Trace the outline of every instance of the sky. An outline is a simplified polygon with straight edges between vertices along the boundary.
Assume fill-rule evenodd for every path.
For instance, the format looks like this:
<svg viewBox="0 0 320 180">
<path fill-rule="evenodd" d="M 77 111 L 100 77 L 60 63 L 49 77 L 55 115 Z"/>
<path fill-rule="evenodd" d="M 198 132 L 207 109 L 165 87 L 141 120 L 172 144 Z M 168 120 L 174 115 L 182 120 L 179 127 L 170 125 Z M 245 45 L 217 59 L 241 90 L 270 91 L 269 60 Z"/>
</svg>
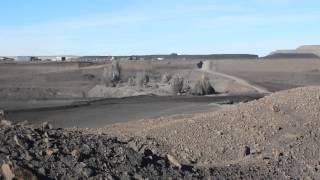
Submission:
<svg viewBox="0 0 320 180">
<path fill-rule="evenodd" d="M 171 53 L 186 54 L 248 53 L 263 55 L 278 49 L 293 49 L 300 45 L 320 44 L 320 0 L 248 0 L 244 1 L 236 0 L 0 0 L 1 9 L 0 20 L 0 55 L 5 56 L 30 55 L 123 55 L 150 54 L 167 54 Z"/>
</svg>

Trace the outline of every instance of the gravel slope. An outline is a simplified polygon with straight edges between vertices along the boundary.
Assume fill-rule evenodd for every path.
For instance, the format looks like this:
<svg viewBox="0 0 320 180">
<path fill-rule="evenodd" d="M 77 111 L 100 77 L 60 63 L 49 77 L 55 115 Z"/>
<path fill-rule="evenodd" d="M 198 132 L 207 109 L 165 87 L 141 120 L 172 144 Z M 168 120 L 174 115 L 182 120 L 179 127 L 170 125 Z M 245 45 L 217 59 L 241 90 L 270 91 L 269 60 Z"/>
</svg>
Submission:
<svg viewBox="0 0 320 180">
<path fill-rule="evenodd" d="M 266 168 L 281 175 L 282 178 L 292 177 L 297 178 L 320 178 L 320 160 L 318 156 L 320 152 L 320 142 L 319 138 L 320 134 L 319 122 L 320 118 L 320 86 L 300 88 L 279 92 L 266 97 L 259 100 L 234 106 L 230 106 L 221 111 L 210 113 L 202 113 L 189 116 L 177 116 L 166 118 L 161 118 L 154 120 L 144 120 L 139 122 L 114 125 L 104 129 L 93 130 L 96 132 L 107 132 L 120 135 L 126 134 L 132 136 L 153 138 L 170 148 L 166 150 L 172 152 L 181 162 L 194 164 L 200 167 L 216 167 L 225 168 L 234 166 L 247 167 L 257 167 Z"/>
</svg>

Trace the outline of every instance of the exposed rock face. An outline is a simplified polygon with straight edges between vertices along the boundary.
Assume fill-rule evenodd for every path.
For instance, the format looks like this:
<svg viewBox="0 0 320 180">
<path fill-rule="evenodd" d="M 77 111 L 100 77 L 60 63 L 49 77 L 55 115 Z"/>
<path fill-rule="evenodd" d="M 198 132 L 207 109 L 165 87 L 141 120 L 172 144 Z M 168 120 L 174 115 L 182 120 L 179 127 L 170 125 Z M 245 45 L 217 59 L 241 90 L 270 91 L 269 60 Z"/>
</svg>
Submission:
<svg viewBox="0 0 320 180">
<path fill-rule="evenodd" d="M 116 63 L 112 64 L 111 73 L 112 71 L 112 82 L 116 83 L 120 81 L 121 79 L 121 67 L 118 61 Z"/>
<path fill-rule="evenodd" d="M 142 87 L 148 84 L 150 79 L 149 76 L 146 72 L 139 72 L 136 74 L 135 81 L 135 85 L 139 87 Z"/>
<path fill-rule="evenodd" d="M 171 80 L 172 76 L 168 73 L 166 71 L 166 73 L 162 75 L 162 79 L 161 82 L 163 83 L 167 83 Z"/>
<path fill-rule="evenodd" d="M 14 125 L 10 126 L 4 125 L 0 127 L 0 179 L 9 179 L 21 177 L 25 179 L 107 179 L 167 179 L 170 177 L 174 179 L 197 179 L 202 177 L 200 171 L 182 170 L 173 166 L 164 158 L 153 154 L 151 150 L 145 149 L 143 154 L 132 149 L 127 142 L 121 142 L 117 139 L 103 135 L 85 135 L 78 132 L 67 132 L 61 129 L 52 129 L 49 124 L 45 124 L 40 128 L 33 128 L 20 125 Z"/>
<path fill-rule="evenodd" d="M 172 84 L 171 86 L 173 93 L 178 94 L 178 93 L 182 93 L 183 91 L 184 82 L 184 78 L 181 76 L 175 76 L 172 80 Z"/>
<path fill-rule="evenodd" d="M 208 78 L 204 76 L 203 77 L 202 75 L 201 80 L 197 81 L 192 89 L 192 94 L 195 95 L 208 95 L 213 94 L 215 93 L 215 89 L 212 86 Z"/>
</svg>

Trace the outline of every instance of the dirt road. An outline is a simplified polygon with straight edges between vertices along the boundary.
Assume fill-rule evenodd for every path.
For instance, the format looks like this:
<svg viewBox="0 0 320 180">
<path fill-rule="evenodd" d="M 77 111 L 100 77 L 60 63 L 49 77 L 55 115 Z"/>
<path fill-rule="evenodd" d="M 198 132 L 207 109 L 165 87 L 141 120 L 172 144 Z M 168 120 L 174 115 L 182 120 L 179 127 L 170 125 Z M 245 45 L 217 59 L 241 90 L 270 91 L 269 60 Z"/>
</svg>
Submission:
<svg viewBox="0 0 320 180">
<path fill-rule="evenodd" d="M 203 71 L 210 74 L 224 77 L 225 78 L 231 79 L 235 81 L 236 83 L 249 87 L 253 89 L 259 93 L 263 94 L 267 94 L 272 93 L 266 89 L 260 86 L 256 85 L 255 85 L 245 80 L 238 77 L 233 76 L 226 74 L 218 72 L 211 70 L 201 70 Z"/>
</svg>

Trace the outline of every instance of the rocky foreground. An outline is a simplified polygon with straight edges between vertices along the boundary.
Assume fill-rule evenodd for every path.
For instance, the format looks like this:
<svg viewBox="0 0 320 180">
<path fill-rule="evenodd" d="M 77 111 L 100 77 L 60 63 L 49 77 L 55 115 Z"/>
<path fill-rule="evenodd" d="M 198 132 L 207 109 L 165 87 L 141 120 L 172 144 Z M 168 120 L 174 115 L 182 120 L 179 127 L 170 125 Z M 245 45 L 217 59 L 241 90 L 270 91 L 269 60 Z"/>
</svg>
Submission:
<svg viewBox="0 0 320 180">
<path fill-rule="evenodd" d="M 139 179 L 238 179 L 279 179 L 281 176 L 273 166 L 268 167 L 231 165 L 226 167 L 198 168 L 181 164 L 172 155 L 160 156 L 146 147 L 151 146 L 156 147 L 159 145 L 154 142 L 144 145 L 132 139 L 128 142 L 119 141 L 118 139 L 107 135 L 89 135 L 78 132 L 72 132 L 61 129 L 52 129 L 49 124 L 45 124 L 40 128 L 34 128 L 20 124 L 16 125 L 11 125 L 10 121 L 1 121 L 0 126 L 0 180 L 23 179 L 29 179 L 33 180 L 40 179 Z"/>
<path fill-rule="evenodd" d="M 170 178 L 177 179 L 194 179 L 203 178 L 203 174 L 201 174 L 199 170 L 195 170 L 189 167 L 178 164 L 173 157 L 169 155 L 165 158 L 157 156 L 151 150 L 146 149 L 141 153 L 135 151 L 125 142 L 121 142 L 114 138 L 104 135 L 84 135 L 78 132 L 67 132 L 61 129 L 52 129 L 49 124 L 45 124 L 40 128 L 34 128 L 22 125 L 12 125 L 7 121 L 2 121 L 0 131 L 0 164 L 1 168 L 0 175 L 0 179 L 92 179 L 166 179 Z"/>
</svg>

